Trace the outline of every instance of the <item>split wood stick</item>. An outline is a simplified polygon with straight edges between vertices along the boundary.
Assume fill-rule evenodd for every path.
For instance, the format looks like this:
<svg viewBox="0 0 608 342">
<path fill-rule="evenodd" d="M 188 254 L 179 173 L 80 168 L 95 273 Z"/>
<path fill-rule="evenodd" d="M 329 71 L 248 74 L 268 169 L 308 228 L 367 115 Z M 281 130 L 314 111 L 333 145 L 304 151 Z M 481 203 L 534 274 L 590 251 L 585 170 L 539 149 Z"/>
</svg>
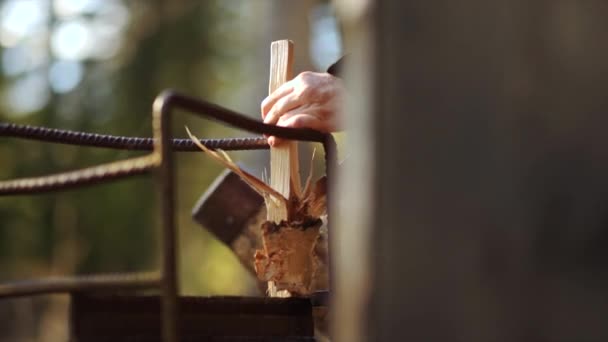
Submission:
<svg viewBox="0 0 608 342">
<path fill-rule="evenodd" d="M 301 184 L 299 168 L 297 142 L 291 141 L 283 141 L 279 146 L 270 148 L 270 186 L 288 199 L 293 194 L 299 197 L 301 194 Z M 288 40 L 272 41 L 271 48 L 270 75 L 269 84 L 269 93 L 271 93 L 293 77 L 293 42 Z M 287 209 L 285 205 L 281 203 L 270 203 L 267 208 L 268 220 L 277 223 L 287 219 Z"/>
<path fill-rule="evenodd" d="M 279 192 L 288 200 L 293 192 L 299 196 L 301 191 L 301 186 L 299 172 L 297 142 L 289 141 L 284 141 L 276 147 L 271 147 L 270 152 L 270 186 Z M 293 42 L 288 40 L 272 41 L 271 48 L 269 88 L 269 94 L 271 93 L 293 77 Z M 287 206 L 285 202 L 276 203 L 271 201 L 266 201 L 267 211 L 267 219 L 278 224 L 283 220 L 288 220 Z M 271 297 L 285 297 L 289 296 L 289 292 L 285 291 L 277 291 L 274 281 L 268 281 L 268 295 Z"/>
</svg>

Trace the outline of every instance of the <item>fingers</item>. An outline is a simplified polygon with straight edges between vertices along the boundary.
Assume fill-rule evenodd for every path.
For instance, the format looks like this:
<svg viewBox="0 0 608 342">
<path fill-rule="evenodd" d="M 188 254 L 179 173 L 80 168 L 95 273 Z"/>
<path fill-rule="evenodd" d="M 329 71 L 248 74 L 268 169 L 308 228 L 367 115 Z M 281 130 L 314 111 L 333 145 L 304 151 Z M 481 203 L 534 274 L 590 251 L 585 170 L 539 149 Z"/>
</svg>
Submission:
<svg viewBox="0 0 608 342">
<path fill-rule="evenodd" d="M 277 126 L 295 128 L 311 128 L 319 131 L 326 132 L 328 131 L 328 127 L 325 126 L 322 120 L 315 116 L 307 114 L 303 114 L 295 112 L 293 113 L 289 113 L 282 116 L 277 123 Z M 273 147 L 280 145 L 284 140 L 273 136 L 268 139 L 269 145 Z"/>
<path fill-rule="evenodd" d="M 263 100 L 261 104 L 261 108 L 262 118 L 265 119 L 267 114 L 280 99 L 285 96 L 293 92 L 294 88 L 292 82 L 286 82 L 278 88 Z"/>
<path fill-rule="evenodd" d="M 296 113 L 292 113 L 286 114 L 277 122 L 277 126 L 285 127 L 298 128 L 311 128 L 320 131 L 326 131 L 322 121 L 317 117 L 313 115 L 294 112 Z"/>
<path fill-rule="evenodd" d="M 269 124 L 275 124 L 279 121 L 280 117 L 291 110 L 304 105 L 305 101 L 301 95 L 292 92 L 281 98 L 275 103 L 267 114 L 264 119 L 264 123 Z"/>
<path fill-rule="evenodd" d="M 343 91 L 343 87 L 339 79 L 325 73 L 303 72 L 295 78 L 281 86 L 265 99 L 261 105 L 262 118 L 266 124 L 297 128 L 310 128 L 324 132 L 331 132 L 339 129 L 338 109 Z M 271 137 L 267 139 L 271 146 L 278 144 L 281 140 Z"/>
</svg>

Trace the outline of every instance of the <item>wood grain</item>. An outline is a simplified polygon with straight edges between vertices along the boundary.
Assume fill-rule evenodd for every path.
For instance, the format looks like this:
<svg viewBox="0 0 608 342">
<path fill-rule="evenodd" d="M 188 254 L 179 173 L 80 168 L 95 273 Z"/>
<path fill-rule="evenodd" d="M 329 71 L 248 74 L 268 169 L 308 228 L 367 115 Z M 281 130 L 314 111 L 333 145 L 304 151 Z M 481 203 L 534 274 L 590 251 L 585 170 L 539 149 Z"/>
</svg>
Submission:
<svg viewBox="0 0 608 342">
<path fill-rule="evenodd" d="M 270 148 L 270 186 L 283 195 L 286 199 L 290 198 L 292 191 L 296 191 L 299 196 L 300 183 L 297 143 L 292 141 L 283 141 L 279 146 Z M 271 93 L 293 77 L 293 42 L 288 40 L 272 41 L 271 48 L 269 88 L 269 94 Z M 266 200 L 267 214 L 267 220 L 277 223 L 288 219 L 287 207 L 285 202 L 274 202 L 270 200 Z M 271 297 L 286 297 L 290 295 L 287 291 L 277 291 L 274 281 L 268 281 L 268 295 Z"/>
<path fill-rule="evenodd" d="M 297 142 L 291 141 L 283 141 L 279 146 L 270 148 L 270 186 L 282 194 L 285 198 L 289 199 L 292 193 L 298 196 L 301 194 L 301 183 L 299 171 Z M 271 93 L 293 77 L 293 42 L 286 40 L 272 41 L 271 48 L 271 56 L 269 86 L 269 93 Z M 278 223 L 283 220 L 287 220 L 287 209 L 284 203 L 272 203 L 267 203 L 268 220 Z"/>
</svg>

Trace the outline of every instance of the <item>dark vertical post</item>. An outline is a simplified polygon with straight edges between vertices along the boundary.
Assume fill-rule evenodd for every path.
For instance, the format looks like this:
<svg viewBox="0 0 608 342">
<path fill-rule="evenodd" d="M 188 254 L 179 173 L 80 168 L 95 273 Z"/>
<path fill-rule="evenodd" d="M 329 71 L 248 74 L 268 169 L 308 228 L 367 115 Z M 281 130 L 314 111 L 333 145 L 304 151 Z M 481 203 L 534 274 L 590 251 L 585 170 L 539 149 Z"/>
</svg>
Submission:
<svg viewBox="0 0 608 342">
<path fill-rule="evenodd" d="M 362 340 L 381 341 L 600 341 L 608 338 L 605 319 L 608 315 L 608 156 L 608 137 L 606 133 L 608 68 L 608 20 L 608 4 L 604 1 L 526 1 L 522 0 L 412 1 L 388 0 L 368 3 L 353 20 L 364 20 L 368 30 L 347 23 L 348 34 L 368 39 L 368 49 L 353 56 L 354 64 L 370 60 L 360 56 L 371 54 L 372 70 L 363 81 L 359 69 L 368 70 L 369 64 L 351 65 L 347 77 L 366 83 L 370 112 L 348 115 L 367 124 L 349 123 L 371 148 L 354 149 L 348 163 L 367 168 L 367 176 L 356 169 L 344 171 L 342 190 L 357 188 L 370 206 L 366 208 L 353 196 L 339 198 L 352 205 L 343 205 L 337 229 L 339 238 L 337 307 L 338 331 L 363 325 Z M 350 273 L 362 274 L 358 282 L 342 282 L 350 266 Z M 351 217 L 365 217 L 368 229 L 359 228 Z M 350 306 L 353 301 L 362 302 L 357 317 Z M 365 239 L 355 240 L 346 233 L 364 233 Z M 353 262 L 360 250 L 368 257 Z"/>
<path fill-rule="evenodd" d="M 164 342 L 179 342 L 178 324 L 179 320 L 177 294 L 178 289 L 177 270 L 175 215 L 175 204 L 176 198 L 174 182 L 173 156 L 171 152 L 171 112 L 173 96 L 172 92 L 165 92 L 158 96 L 153 105 L 153 119 L 155 143 L 155 151 L 160 163 L 157 177 L 161 177 L 158 183 L 160 185 L 159 193 L 161 205 L 162 225 L 162 273 L 161 277 L 162 309 L 162 329 Z"/>
<path fill-rule="evenodd" d="M 378 4 L 375 28 L 377 71 L 372 82 L 376 101 L 372 115 L 377 118 L 374 134 L 377 144 L 374 153 L 377 164 L 374 200 L 377 204 L 373 219 L 375 229 L 372 235 L 372 261 L 373 287 L 369 312 L 370 340 L 392 341 L 416 339 L 430 341 L 514 341 L 518 327 L 506 329 L 509 324 L 501 320 L 491 280 L 482 278 L 484 234 L 498 228 L 494 217 L 500 197 L 494 165 L 495 154 L 491 130 L 502 111 L 500 107 L 501 77 L 499 68 L 503 50 L 499 48 L 502 39 L 501 1 L 467 1 L 463 2 L 439 1 L 385 1 Z"/>
<path fill-rule="evenodd" d="M 328 182 L 328 189 L 326 197 L 327 203 L 327 210 L 328 216 L 327 220 L 328 236 L 328 255 L 327 260 L 329 267 L 329 289 L 330 293 L 333 292 L 334 286 L 335 285 L 333 281 L 335 273 L 335 266 L 332 261 L 332 255 L 335 244 L 335 238 L 332 232 L 334 224 L 333 223 L 333 218 L 336 213 L 332 204 L 334 187 L 335 181 L 334 177 L 337 166 L 337 146 L 335 140 L 331 134 L 327 134 L 322 142 L 325 154 L 325 171 Z"/>
</svg>

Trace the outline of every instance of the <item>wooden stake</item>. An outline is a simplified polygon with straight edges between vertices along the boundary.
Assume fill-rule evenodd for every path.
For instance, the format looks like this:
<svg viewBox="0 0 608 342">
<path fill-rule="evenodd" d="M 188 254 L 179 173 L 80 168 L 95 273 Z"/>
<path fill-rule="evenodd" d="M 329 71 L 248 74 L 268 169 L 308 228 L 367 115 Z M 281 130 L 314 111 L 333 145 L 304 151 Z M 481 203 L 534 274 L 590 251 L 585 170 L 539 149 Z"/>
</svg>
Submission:
<svg viewBox="0 0 608 342">
<path fill-rule="evenodd" d="M 299 168 L 297 142 L 291 141 L 285 141 L 277 147 L 270 148 L 270 186 L 288 199 L 294 194 L 299 197 L 301 194 L 301 184 Z M 293 77 L 293 42 L 287 40 L 273 41 L 271 47 L 270 80 L 269 78 L 269 93 L 271 93 Z M 268 220 L 277 223 L 287 219 L 287 209 L 284 205 L 277 203 L 267 204 Z"/>
<path fill-rule="evenodd" d="M 285 141 L 277 147 L 270 148 L 270 186 L 282 194 L 285 198 L 289 199 L 293 191 L 299 196 L 301 189 L 298 158 L 297 142 L 289 141 Z M 271 48 L 269 88 L 269 94 L 271 93 L 293 77 L 293 42 L 288 40 L 272 41 Z M 286 203 L 276 203 L 268 200 L 266 201 L 267 213 L 267 219 L 278 224 L 283 220 L 287 220 L 288 218 Z M 286 297 L 290 295 L 287 291 L 277 291 L 273 281 L 268 281 L 268 295 L 272 297 Z"/>
</svg>

